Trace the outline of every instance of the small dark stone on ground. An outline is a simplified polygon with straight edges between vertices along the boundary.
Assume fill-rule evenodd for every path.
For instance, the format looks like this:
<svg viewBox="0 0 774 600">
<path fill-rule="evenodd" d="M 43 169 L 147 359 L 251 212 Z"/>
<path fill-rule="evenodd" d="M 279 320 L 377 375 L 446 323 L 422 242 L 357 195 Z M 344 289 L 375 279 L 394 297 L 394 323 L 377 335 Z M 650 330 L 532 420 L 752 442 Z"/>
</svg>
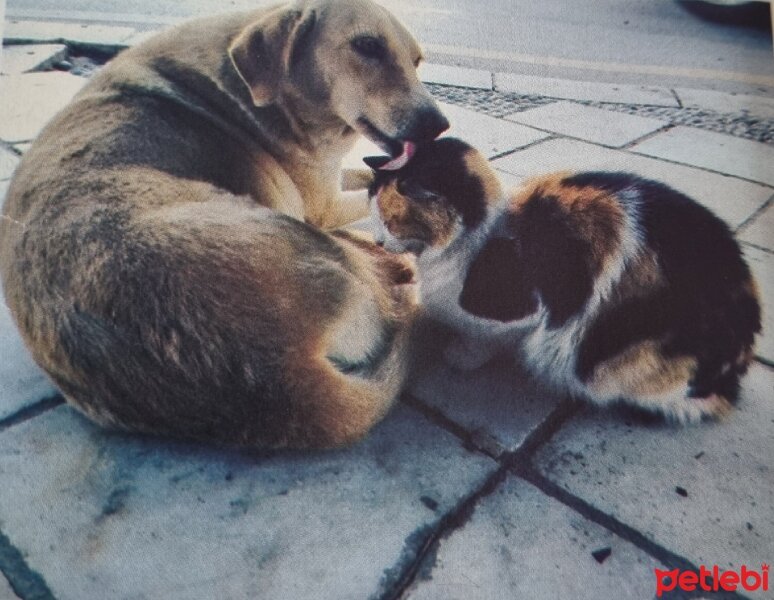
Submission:
<svg viewBox="0 0 774 600">
<path fill-rule="evenodd" d="M 613 550 L 609 547 L 605 547 L 593 551 L 592 554 L 593 558 L 600 564 L 604 563 L 604 562 L 611 554 Z"/>
<path fill-rule="evenodd" d="M 420 501 L 428 508 L 433 511 L 437 510 L 438 506 L 438 502 L 432 498 L 428 496 L 421 496 Z"/>
</svg>

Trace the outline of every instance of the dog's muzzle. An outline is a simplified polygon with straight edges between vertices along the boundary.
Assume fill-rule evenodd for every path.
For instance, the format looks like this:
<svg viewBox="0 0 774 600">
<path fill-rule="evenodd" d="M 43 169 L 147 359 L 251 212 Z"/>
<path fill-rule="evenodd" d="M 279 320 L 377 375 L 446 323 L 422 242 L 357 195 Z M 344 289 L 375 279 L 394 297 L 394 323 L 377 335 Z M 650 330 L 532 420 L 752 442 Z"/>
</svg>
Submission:
<svg viewBox="0 0 774 600">
<path fill-rule="evenodd" d="M 428 105 L 416 111 L 408 125 L 401 132 L 401 137 L 405 140 L 411 141 L 419 144 L 432 141 L 449 128 L 449 122 L 436 106 L 432 105 Z"/>
</svg>

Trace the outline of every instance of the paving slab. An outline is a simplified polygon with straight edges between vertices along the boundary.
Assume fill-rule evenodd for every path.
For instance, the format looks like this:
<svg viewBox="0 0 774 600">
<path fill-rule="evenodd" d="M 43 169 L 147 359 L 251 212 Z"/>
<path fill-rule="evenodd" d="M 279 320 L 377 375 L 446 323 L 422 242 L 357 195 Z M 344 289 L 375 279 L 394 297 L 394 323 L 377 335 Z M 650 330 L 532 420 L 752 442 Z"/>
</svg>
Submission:
<svg viewBox="0 0 774 600">
<path fill-rule="evenodd" d="M 0 146 L 0 181 L 8 180 L 12 175 L 19 161 L 19 157 L 13 152 L 7 148 Z M 0 198 L 0 206 L 2 203 L 2 198 Z"/>
<path fill-rule="evenodd" d="M 743 394 L 736 410 L 723 422 L 683 428 L 661 425 L 637 425 L 611 412 L 587 412 L 570 421 L 538 454 L 535 461 L 542 473 L 557 484 L 599 509 L 634 528 L 648 538 L 697 565 L 718 565 L 722 570 L 739 568 L 743 565 L 760 570 L 761 564 L 770 562 L 774 552 L 774 404 L 772 397 L 774 370 L 756 363 L 743 383 Z M 746 591 L 752 597 L 763 597 Z"/>
<path fill-rule="evenodd" d="M 539 95 L 570 100 L 677 107 L 678 103 L 671 91 L 667 88 L 609 83 L 601 83 L 549 78 L 508 73 L 495 73 L 494 77 L 495 87 L 497 91 Z"/>
<path fill-rule="evenodd" d="M 21 338 L 4 300 L 2 287 L 0 284 L 0 341 L 0 397 L 0 421 L 41 400 L 54 396 L 57 392 L 47 377 L 35 363 Z M 9 182 L 0 180 L 0 207 L 2 207 Z"/>
<path fill-rule="evenodd" d="M 608 146 L 621 147 L 668 125 L 666 121 L 591 107 L 567 101 L 560 101 L 510 115 L 505 118 L 522 124 Z"/>
<path fill-rule="evenodd" d="M 678 126 L 654 136 L 633 146 L 631 151 L 708 169 L 774 186 L 774 147 L 763 143 L 744 139 L 720 133 L 682 126 Z"/>
<path fill-rule="evenodd" d="M 29 406 L 43 399 L 56 395 L 56 390 L 48 379 L 35 363 L 21 338 L 6 305 L 0 288 L 0 356 L 0 421 Z"/>
<path fill-rule="evenodd" d="M 423 403 L 436 409 L 474 435 L 474 440 L 485 450 L 495 455 L 517 449 L 531 432 L 535 430 L 558 406 L 563 397 L 538 385 L 516 366 L 515 360 L 500 358 L 474 371 L 464 372 L 450 367 L 438 358 L 423 366 L 410 385 L 410 393 Z"/>
<path fill-rule="evenodd" d="M 678 88 L 674 90 L 684 107 L 693 107 L 723 113 L 734 113 L 745 112 L 753 116 L 769 119 L 774 118 L 774 99 L 769 97 L 746 94 L 735 94 L 709 90 L 699 90 L 683 88 Z"/>
<path fill-rule="evenodd" d="M 524 177 L 560 170 L 623 170 L 662 181 L 690 196 L 708 207 L 735 228 L 747 219 L 771 197 L 771 189 L 765 186 L 621 150 L 609 149 L 579 141 L 563 139 L 555 139 L 536 144 L 526 149 L 495 160 L 493 164 L 497 168 Z"/>
<path fill-rule="evenodd" d="M 118 27 L 95 24 L 20 20 L 7 20 L 3 31 L 5 43 L 19 44 L 64 42 L 97 46 L 123 46 L 127 40 L 136 33 L 136 29 L 129 27 Z"/>
<path fill-rule="evenodd" d="M 773 204 L 755 218 L 751 223 L 747 224 L 739 235 L 741 240 L 769 249 L 774 250 L 774 204 Z"/>
<path fill-rule="evenodd" d="M 40 573 L 58 600 L 93 598 L 237 599 L 264 598 L 368 599 L 394 574 L 388 569 L 411 556 L 420 540 L 441 517 L 481 484 L 496 467 L 494 461 L 461 448 L 460 441 L 407 407 L 399 406 L 359 444 L 341 451 L 243 454 L 104 432 L 64 405 L 0 434 L 0 474 L 5 492 L 0 496 L 0 518 L 4 532 L 24 556 L 30 568 Z"/>
<path fill-rule="evenodd" d="M 469 522 L 461 529 L 442 541 L 429 579 L 420 581 L 407 596 L 410 600 L 483 600 L 514 598 L 537 600 L 561 599 L 592 600 L 653 597 L 655 589 L 654 568 L 665 569 L 663 565 L 628 542 L 583 517 L 521 480 L 510 476 L 494 493 L 480 502 Z M 591 553 L 608 549 L 610 553 L 600 564 Z"/>
<path fill-rule="evenodd" d="M 451 128 L 443 135 L 458 137 L 475 147 L 486 156 L 490 158 L 494 156 L 520 148 L 549 137 L 547 133 L 519 124 L 486 115 L 448 103 L 440 102 L 441 109 L 451 123 Z"/>
<path fill-rule="evenodd" d="M 18 598 L 11 588 L 10 584 L 2 573 L 0 573 L 0 600 L 19 600 Z"/>
<path fill-rule="evenodd" d="M 427 83 L 433 83 L 452 86 L 488 90 L 492 90 L 492 72 L 483 70 L 428 63 L 422 63 L 418 69 L 418 73 L 421 81 Z"/>
<path fill-rule="evenodd" d="M 763 333 L 757 338 L 756 354 L 774 364 L 774 255 L 743 243 L 743 251 L 756 279 L 761 297 L 763 308 Z M 771 456 L 774 460 L 774 450 Z"/>
<path fill-rule="evenodd" d="M 32 73 L 3 77 L 1 82 L 2 86 L 0 93 L 0 112 L 3 116 L 0 126 L 0 139 L 10 143 L 24 142 L 29 141 L 36 137 L 46 123 L 70 101 L 86 82 L 84 78 L 61 72 L 45 72 L 43 73 Z"/>
<path fill-rule="evenodd" d="M 3 47 L 0 62 L 0 75 L 20 74 L 26 72 L 36 70 L 44 70 L 65 58 L 67 50 L 64 44 L 32 44 L 30 45 L 16 45 Z"/>
</svg>

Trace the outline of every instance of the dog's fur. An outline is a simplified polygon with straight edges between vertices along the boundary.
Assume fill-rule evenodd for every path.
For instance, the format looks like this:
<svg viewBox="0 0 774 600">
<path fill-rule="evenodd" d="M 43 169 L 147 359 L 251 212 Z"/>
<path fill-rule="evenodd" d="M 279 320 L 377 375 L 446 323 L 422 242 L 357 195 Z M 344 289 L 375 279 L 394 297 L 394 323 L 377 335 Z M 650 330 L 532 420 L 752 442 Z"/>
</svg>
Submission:
<svg viewBox="0 0 774 600">
<path fill-rule="evenodd" d="M 620 399 L 684 423 L 725 414 L 737 398 L 739 382 L 751 359 L 755 334 L 760 330 L 760 309 L 755 283 L 727 226 L 704 207 L 663 184 L 625 173 L 558 173 L 535 178 L 505 199 L 492 168 L 478 152 L 460 140 L 443 138 L 419 149 L 408 165 L 397 171 L 378 171 L 372 187 L 373 210 L 380 229 L 375 237 L 389 250 L 416 252 L 421 300 L 428 314 L 460 332 L 460 339 L 446 349 L 447 360 L 462 368 L 476 368 L 498 350 L 517 355 L 525 366 L 548 383 L 603 405 Z M 372 157 L 368 164 L 384 162 Z"/>
<path fill-rule="evenodd" d="M 332 447 L 358 439 L 388 410 L 403 383 L 414 302 L 404 264 L 381 250 L 344 233 L 324 233 L 366 214 L 366 190 L 343 194 L 339 162 L 360 131 L 395 155 L 406 141 L 430 140 L 448 125 L 414 72 L 421 50 L 391 14 L 369 0 L 315 0 L 188 23 L 161 34 L 117 57 L 46 127 L 21 162 L 9 190 L 1 227 L 0 258 L 6 301 L 33 356 L 71 403 L 102 424 L 143 432 L 247 446 Z"/>
</svg>

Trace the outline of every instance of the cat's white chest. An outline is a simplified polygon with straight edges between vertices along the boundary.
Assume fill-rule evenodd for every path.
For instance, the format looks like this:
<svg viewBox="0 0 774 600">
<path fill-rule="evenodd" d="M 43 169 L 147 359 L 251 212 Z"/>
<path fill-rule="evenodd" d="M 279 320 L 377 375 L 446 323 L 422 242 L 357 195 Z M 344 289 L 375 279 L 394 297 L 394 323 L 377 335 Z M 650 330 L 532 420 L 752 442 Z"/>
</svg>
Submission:
<svg viewBox="0 0 774 600">
<path fill-rule="evenodd" d="M 462 328 L 475 318 L 459 306 L 459 299 L 462 292 L 465 264 L 461 257 L 452 255 L 439 257 L 422 257 L 419 264 L 421 272 L 419 290 L 420 299 L 428 316 L 445 323 L 457 329 Z"/>
<path fill-rule="evenodd" d="M 420 257 L 418 263 L 420 274 L 419 294 L 427 316 L 447 325 L 463 336 L 482 344 L 495 346 L 502 350 L 511 350 L 514 356 L 533 372 L 562 387 L 574 389 L 578 383 L 574 373 L 577 344 L 583 333 L 583 319 L 573 319 L 560 328 L 553 329 L 548 326 L 548 314 L 541 302 L 534 313 L 516 321 L 504 322 L 478 317 L 464 310 L 460 305 L 460 299 L 471 258 L 477 253 L 477 245 L 467 245 L 452 251 L 448 249 L 442 253 L 428 252 Z"/>
</svg>

